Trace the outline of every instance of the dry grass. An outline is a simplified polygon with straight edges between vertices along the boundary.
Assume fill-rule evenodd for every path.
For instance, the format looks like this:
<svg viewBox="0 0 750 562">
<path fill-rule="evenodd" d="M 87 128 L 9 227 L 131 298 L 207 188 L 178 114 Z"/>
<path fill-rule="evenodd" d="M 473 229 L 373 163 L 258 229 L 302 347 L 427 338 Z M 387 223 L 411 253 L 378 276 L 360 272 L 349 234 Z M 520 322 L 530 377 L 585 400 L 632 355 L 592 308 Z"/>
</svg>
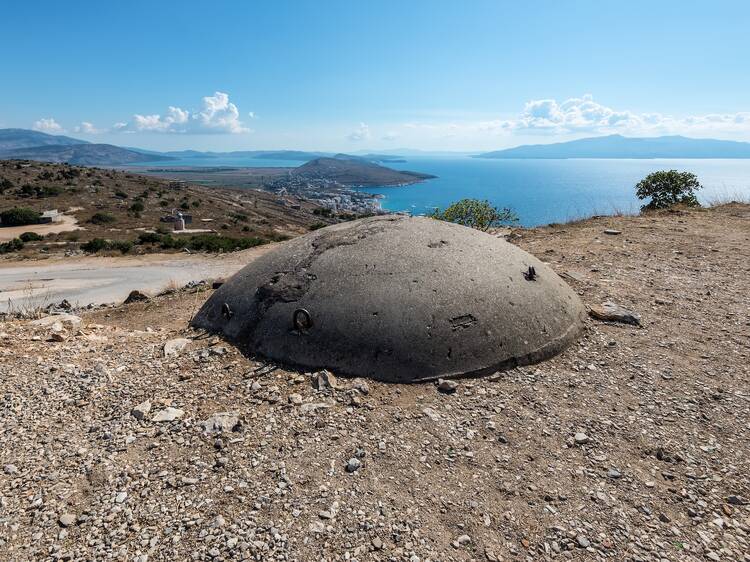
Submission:
<svg viewBox="0 0 750 562">
<path fill-rule="evenodd" d="M 41 292 L 29 281 L 24 288 L 23 292 L 23 296 L 18 302 L 8 298 L 8 304 L 7 315 L 14 318 L 37 319 L 42 317 L 51 303 L 51 297 L 48 289 Z"/>
</svg>

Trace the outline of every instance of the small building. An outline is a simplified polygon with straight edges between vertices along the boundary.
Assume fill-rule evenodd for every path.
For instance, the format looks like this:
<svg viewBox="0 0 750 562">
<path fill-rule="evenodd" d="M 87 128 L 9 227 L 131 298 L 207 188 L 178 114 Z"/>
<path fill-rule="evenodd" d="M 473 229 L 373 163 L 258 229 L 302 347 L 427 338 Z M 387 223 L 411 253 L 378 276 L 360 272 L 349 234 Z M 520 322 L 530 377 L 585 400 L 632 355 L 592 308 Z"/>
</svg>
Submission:
<svg viewBox="0 0 750 562">
<path fill-rule="evenodd" d="M 57 223 L 62 222 L 62 214 L 56 209 L 48 210 L 43 212 L 39 220 L 39 224 L 46 224 Z"/>
</svg>

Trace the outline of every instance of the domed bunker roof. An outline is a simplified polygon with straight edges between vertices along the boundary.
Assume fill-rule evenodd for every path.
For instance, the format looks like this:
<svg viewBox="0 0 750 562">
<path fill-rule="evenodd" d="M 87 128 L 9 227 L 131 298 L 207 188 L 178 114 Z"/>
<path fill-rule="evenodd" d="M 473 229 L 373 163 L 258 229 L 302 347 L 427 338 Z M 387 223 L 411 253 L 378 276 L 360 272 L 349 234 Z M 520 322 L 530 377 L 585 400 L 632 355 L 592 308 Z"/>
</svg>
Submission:
<svg viewBox="0 0 750 562">
<path fill-rule="evenodd" d="M 469 228 L 429 218 L 388 215 L 368 218 L 327 227 L 287 242 L 250 263 L 219 288 L 201 308 L 192 325 L 225 335 L 246 352 L 307 369 L 329 368 L 336 373 L 396 382 L 412 382 L 462 375 L 477 375 L 543 360 L 558 353 L 574 340 L 582 327 L 583 305 L 568 285 L 541 261 L 502 239 Z"/>
</svg>

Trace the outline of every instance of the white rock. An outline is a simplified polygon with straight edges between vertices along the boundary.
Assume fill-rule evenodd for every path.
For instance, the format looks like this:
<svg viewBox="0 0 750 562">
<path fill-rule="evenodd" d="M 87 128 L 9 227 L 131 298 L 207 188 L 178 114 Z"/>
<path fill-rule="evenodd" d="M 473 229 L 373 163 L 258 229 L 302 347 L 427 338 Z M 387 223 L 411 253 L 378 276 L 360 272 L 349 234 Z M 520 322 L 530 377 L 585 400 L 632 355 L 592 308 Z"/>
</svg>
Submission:
<svg viewBox="0 0 750 562">
<path fill-rule="evenodd" d="M 235 431 L 240 425 L 240 420 L 238 414 L 231 412 L 221 412 L 214 414 L 204 421 L 201 424 L 205 432 L 210 433 L 218 433 Z"/>
<path fill-rule="evenodd" d="M 164 357 L 171 357 L 176 356 L 189 344 L 191 340 L 184 338 L 176 338 L 168 341 L 164 343 L 163 349 L 163 353 Z"/>
<path fill-rule="evenodd" d="M 139 420 L 143 420 L 150 411 L 151 409 L 151 404 L 150 400 L 145 400 L 145 401 L 135 406 L 131 411 L 132 416 Z"/>
<path fill-rule="evenodd" d="M 184 411 L 180 409 L 171 407 L 168 407 L 158 412 L 153 416 L 152 421 L 157 422 L 170 422 L 183 417 L 184 415 Z"/>
</svg>

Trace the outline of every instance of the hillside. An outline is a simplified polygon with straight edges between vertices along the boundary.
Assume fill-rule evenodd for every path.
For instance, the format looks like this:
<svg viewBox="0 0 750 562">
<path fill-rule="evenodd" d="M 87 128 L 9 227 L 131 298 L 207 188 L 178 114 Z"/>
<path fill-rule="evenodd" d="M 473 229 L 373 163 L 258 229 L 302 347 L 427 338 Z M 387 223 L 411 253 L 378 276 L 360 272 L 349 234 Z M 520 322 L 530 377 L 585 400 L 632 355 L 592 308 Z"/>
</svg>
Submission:
<svg viewBox="0 0 750 562">
<path fill-rule="evenodd" d="M 508 149 L 484 153 L 475 157 L 482 158 L 493 158 L 497 159 L 510 158 L 545 159 L 584 158 L 625 158 L 642 159 L 665 158 L 750 158 L 750 143 L 709 139 L 696 139 L 679 136 L 669 136 L 645 138 L 624 137 L 620 135 L 587 138 L 566 142 L 541 145 L 526 145 Z"/>
<path fill-rule="evenodd" d="M 107 144 L 96 144 L 89 143 L 85 144 L 36 146 L 34 147 L 0 150 L 0 158 L 7 159 L 21 159 L 60 163 L 66 163 L 78 165 L 101 166 L 112 166 L 125 165 L 140 162 L 169 161 L 175 158 L 156 154 L 147 154 Z"/>
<path fill-rule="evenodd" d="M 317 205 L 290 197 L 282 198 L 268 192 L 250 189 L 235 190 L 215 185 L 210 187 L 139 175 L 135 173 L 69 165 L 22 161 L 0 161 L 0 211 L 15 207 L 34 209 L 39 212 L 55 208 L 64 213 L 68 224 L 40 226 L 39 231 L 45 235 L 43 240 L 27 243 L 22 253 L 29 256 L 36 256 L 79 251 L 83 243 L 98 238 L 133 244 L 145 232 L 170 234 L 173 224 L 160 220 L 177 209 L 194 217 L 190 228 L 209 230 L 224 237 L 238 240 L 251 239 L 270 241 L 309 231 L 310 225 L 336 221 L 316 214 Z M 0 228 L 0 242 L 8 240 L 34 228 L 28 227 Z M 131 248 L 134 253 L 160 251 L 166 248 L 147 245 Z M 58 226 L 69 232 L 54 233 Z"/>
<path fill-rule="evenodd" d="M 45 146 L 61 146 L 87 144 L 87 141 L 72 138 L 60 135 L 52 135 L 32 130 L 22 129 L 0 129 L 0 151 Z"/>
<path fill-rule="evenodd" d="M 431 175 L 414 172 L 396 170 L 356 157 L 350 157 L 342 158 L 340 154 L 337 158 L 324 157 L 313 160 L 292 170 L 291 174 L 299 178 L 331 181 L 347 186 L 384 186 L 409 184 L 436 177 Z"/>
<path fill-rule="evenodd" d="M 454 394 L 441 393 L 435 384 L 398 385 L 301 372 L 245 355 L 229 342 L 188 328 L 189 320 L 211 293 L 210 288 L 172 292 L 149 301 L 79 313 L 81 323 L 61 317 L 58 325 L 8 319 L 0 331 L 0 395 L 4 397 L 4 431 L 0 433 L 0 492 L 7 524 L 0 526 L 0 551 L 4 560 L 96 560 L 119 557 L 124 560 L 452 561 L 505 562 L 546 561 L 745 562 L 750 551 L 750 457 L 747 295 L 750 290 L 749 206 L 733 205 L 719 208 L 633 217 L 606 217 L 532 230 L 515 229 L 511 240 L 546 261 L 571 284 L 588 306 L 611 299 L 642 314 L 643 327 L 587 320 L 582 340 L 549 361 L 481 378 L 459 380 Z M 351 458 L 359 459 L 358 470 L 346 471 Z"/>
</svg>

